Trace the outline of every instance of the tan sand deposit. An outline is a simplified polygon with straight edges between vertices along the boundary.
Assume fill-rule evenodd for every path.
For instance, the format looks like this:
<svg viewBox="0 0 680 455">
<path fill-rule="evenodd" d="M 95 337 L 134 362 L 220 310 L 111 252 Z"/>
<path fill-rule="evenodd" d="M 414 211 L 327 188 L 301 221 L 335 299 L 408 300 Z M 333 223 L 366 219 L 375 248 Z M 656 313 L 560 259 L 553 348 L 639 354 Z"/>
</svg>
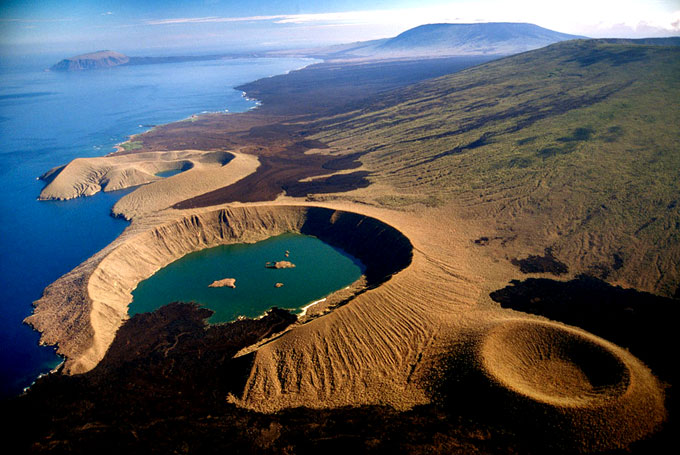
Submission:
<svg viewBox="0 0 680 455">
<path fill-rule="evenodd" d="M 63 167 L 53 169 L 44 174 L 41 178 L 49 182 L 40 194 L 39 199 L 43 200 L 58 199 L 63 200 L 83 196 L 89 196 L 101 191 L 113 191 L 163 180 L 155 174 L 173 170 L 180 170 L 214 168 L 220 168 L 232 158 L 231 154 L 224 152 L 212 152 L 185 150 L 184 151 L 150 152 L 133 154 L 113 155 L 91 158 L 79 158 L 75 159 Z"/>
<path fill-rule="evenodd" d="M 187 195 L 196 196 L 235 182 L 254 172 L 258 168 L 259 164 L 257 157 L 233 151 L 228 153 L 234 157 L 224 166 L 198 166 L 169 178 L 155 181 L 136 190 L 120 199 L 114 206 L 112 210 L 113 214 L 127 219 L 131 219 L 167 208 L 185 199 Z"/>
</svg>

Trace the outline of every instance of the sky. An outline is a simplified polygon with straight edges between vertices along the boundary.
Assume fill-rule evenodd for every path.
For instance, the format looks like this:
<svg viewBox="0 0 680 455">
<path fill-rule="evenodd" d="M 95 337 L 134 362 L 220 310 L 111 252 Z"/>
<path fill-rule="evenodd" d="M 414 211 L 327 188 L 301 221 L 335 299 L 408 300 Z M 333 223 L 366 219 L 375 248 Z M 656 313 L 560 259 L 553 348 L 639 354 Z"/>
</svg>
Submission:
<svg viewBox="0 0 680 455">
<path fill-rule="evenodd" d="M 110 49 L 135 55 L 161 55 L 175 51 L 212 52 L 243 52 L 266 49 L 310 47 L 390 37 L 421 24 L 446 22 L 457 23 L 488 22 L 529 22 L 561 32 L 594 37 L 641 37 L 680 36 L 680 0 L 431 0 L 112 0 L 0 0 L 0 54 L 45 53 L 64 53 L 70 55 L 104 49 Z"/>
</svg>

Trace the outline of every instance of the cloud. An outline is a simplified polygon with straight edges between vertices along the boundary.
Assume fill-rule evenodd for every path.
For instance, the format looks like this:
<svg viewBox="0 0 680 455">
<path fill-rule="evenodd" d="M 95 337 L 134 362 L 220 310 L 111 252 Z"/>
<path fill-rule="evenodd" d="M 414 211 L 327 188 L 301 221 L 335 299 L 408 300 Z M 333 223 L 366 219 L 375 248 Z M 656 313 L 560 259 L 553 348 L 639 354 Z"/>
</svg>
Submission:
<svg viewBox="0 0 680 455">
<path fill-rule="evenodd" d="M 307 24 L 311 23 L 324 24 L 360 24 L 389 23 L 409 21 L 432 21 L 453 20 L 453 17 L 442 16 L 441 11 L 430 8 L 413 8 L 411 9 L 353 11 L 326 13 L 300 14 L 288 14 L 238 17 L 224 17 L 212 16 L 208 17 L 156 19 L 145 21 L 145 25 L 164 25 L 210 23 L 250 22 L 265 21 L 281 24 Z"/>
<path fill-rule="evenodd" d="M 404 30 L 422 24 L 447 22 L 454 23 L 497 22 L 528 22 L 561 31 L 592 36 L 605 36 L 609 30 L 621 33 L 626 26 L 634 36 L 647 32 L 677 34 L 680 30 L 680 11 L 671 12 L 646 8 L 644 3 L 631 0 L 606 0 L 593 4 L 592 0 L 571 0 L 571 6 L 557 11 L 552 4 L 537 0 L 525 0 L 518 4 L 505 2 L 501 0 L 489 0 L 483 7 L 484 14 L 480 17 L 480 3 L 472 1 L 451 3 L 441 5 L 411 8 L 305 14 L 289 14 L 235 17 L 222 17 L 218 16 L 171 18 L 148 20 L 144 24 L 154 26 L 191 24 L 253 22 L 266 22 L 283 25 L 311 25 L 332 27 L 362 25 L 374 25 Z"/>
<path fill-rule="evenodd" d="M 287 16 L 279 15 L 273 16 L 260 16 L 238 17 L 215 17 L 181 18 L 160 19 L 156 20 L 150 20 L 143 22 L 147 25 L 163 25 L 186 24 L 209 23 L 247 22 L 250 21 L 269 21 L 282 19 Z"/>
<path fill-rule="evenodd" d="M 113 15 L 114 13 L 110 11 L 108 11 L 100 14 L 103 16 Z"/>
</svg>

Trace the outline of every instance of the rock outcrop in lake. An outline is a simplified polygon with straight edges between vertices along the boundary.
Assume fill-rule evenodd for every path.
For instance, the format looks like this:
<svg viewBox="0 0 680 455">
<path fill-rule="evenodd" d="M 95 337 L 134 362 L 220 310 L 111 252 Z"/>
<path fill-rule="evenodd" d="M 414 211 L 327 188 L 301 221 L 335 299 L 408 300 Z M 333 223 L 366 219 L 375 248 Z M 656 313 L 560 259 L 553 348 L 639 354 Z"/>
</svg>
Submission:
<svg viewBox="0 0 680 455">
<path fill-rule="evenodd" d="M 277 261 L 275 262 L 267 262 L 265 265 L 266 268 L 275 269 L 294 268 L 295 266 L 296 265 L 289 261 Z"/>
<path fill-rule="evenodd" d="M 227 287 L 236 288 L 235 283 L 236 280 L 233 278 L 224 278 L 226 279 L 217 280 L 210 284 L 209 287 L 214 288 L 223 287 Z"/>
</svg>

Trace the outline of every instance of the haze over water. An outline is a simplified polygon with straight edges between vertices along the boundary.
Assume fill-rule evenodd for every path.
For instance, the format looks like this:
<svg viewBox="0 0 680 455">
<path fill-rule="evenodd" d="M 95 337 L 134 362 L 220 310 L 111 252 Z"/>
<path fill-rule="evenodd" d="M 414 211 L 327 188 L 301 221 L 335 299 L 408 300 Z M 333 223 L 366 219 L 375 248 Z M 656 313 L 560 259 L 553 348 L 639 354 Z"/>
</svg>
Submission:
<svg viewBox="0 0 680 455">
<path fill-rule="evenodd" d="M 59 202 L 38 202 L 37 198 L 45 183 L 35 179 L 46 171 L 78 157 L 105 155 L 128 136 L 149 129 L 139 125 L 154 125 L 183 119 L 197 113 L 220 111 L 240 112 L 256 106 L 232 88 L 246 82 L 296 69 L 311 63 L 310 59 L 243 59 L 124 67 L 77 73 L 56 73 L 43 70 L 64 56 L 50 56 L 29 61 L 4 59 L 0 63 L 0 177 L 0 312 L 0 397 L 17 394 L 41 373 L 49 371 L 61 361 L 52 348 L 37 346 L 39 335 L 21 321 L 32 312 L 32 302 L 40 297 L 45 287 L 108 244 L 123 231 L 128 223 L 108 216 L 115 201 L 130 190 Z"/>
</svg>

